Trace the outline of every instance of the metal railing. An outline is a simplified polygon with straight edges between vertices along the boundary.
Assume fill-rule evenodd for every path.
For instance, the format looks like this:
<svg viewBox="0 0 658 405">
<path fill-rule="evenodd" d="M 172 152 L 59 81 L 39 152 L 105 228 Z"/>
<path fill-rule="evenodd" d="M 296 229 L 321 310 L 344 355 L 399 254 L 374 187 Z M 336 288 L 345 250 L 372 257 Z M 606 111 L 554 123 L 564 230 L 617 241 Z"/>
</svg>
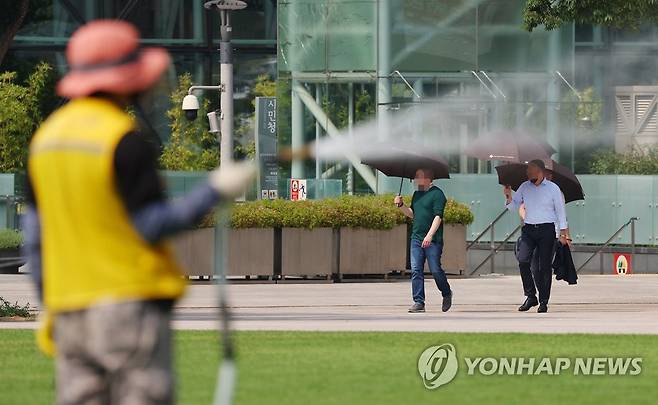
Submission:
<svg viewBox="0 0 658 405">
<path fill-rule="evenodd" d="M 488 261 L 490 261 L 490 272 L 494 274 L 495 266 L 494 258 L 500 249 L 511 237 L 515 233 L 520 229 L 520 226 L 507 236 L 503 242 L 497 247 L 495 243 L 495 226 L 505 215 L 508 211 L 508 209 L 504 209 L 501 213 L 496 216 L 488 225 L 485 229 L 480 232 L 472 242 L 467 245 L 467 251 L 473 247 L 487 232 L 490 232 L 490 254 L 468 274 L 470 275 L 474 274 L 478 270 Z"/>
<path fill-rule="evenodd" d="M 19 216 L 21 212 L 21 205 L 24 201 L 24 197 L 15 195 L 0 195 L 0 205 L 4 205 L 5 209 L 5 226 L 9 229 L 19 229 Z M 4 257 L 0 258 L 0 272 L 9 267 L 13 267 L 23 265 L 25 261 L 24 257 L 17 256 L 15 257 Z"/>
<path fill-rule="evenodd" d="M 604 244 L 600 245 L 597 249 L 583 264 L 579 266 L 576 272 L 580 272 L 597 254 L 600 254 L 601 261 L 603 260 L 602 252 L 624 229 L 630 225 L 631 229 L 631 255 L 634 255 L 636 250 L 635 237 L 635 221 L 639 220 L 639 217 L 631 217 L 628 221 L 619 228 Z M 601 263 L 601 269 L 603 268 L 603 264 Z"/>
<path fill-rule="evenodd" d="M 467 250 L 471 248 L 474 245 L 487 233 L 487 231 L 491 230 L 491 234 L 493 238 L 494 232 L 493 234 L 493 229 L 495 225 L 508 211 L 509 210 L 505 209 L 491 222 L 488 225 L 485 229 L 481 231 L 478 235 L 471 243 L 467 245 Z"/>
<path fill-rule="evenodd" d="M 498 246 L 494 246 L 487 257 L 467 275 L 471 276 L 476 273 L 480 268 L 484 266 L 487 261 L 490 261 L 491 267 L 491 273 L 494 273 L 494 264 L 495 266 L 494 257 L 510 239 L 522 228 L 522 224 L 520 224 L 510 233 L 506 237 Z"/>
<path fill-rule="evenodd" d="M 0 204 L 5 206 L 5 222 L 6 228 L 13 229 L 18 229 L 20 224 L 18 218 L 21 212 L 21 208 L 24 201 L 25 201 L 24 197 L 15 195 L 0 195 Z"/>
</svg>

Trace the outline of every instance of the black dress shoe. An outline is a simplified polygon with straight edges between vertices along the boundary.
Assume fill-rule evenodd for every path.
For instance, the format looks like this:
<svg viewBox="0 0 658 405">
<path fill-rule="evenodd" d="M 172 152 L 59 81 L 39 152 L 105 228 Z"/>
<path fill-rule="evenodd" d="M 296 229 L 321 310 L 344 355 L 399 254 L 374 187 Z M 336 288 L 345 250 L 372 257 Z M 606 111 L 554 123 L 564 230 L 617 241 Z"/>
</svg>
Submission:
<svg viewBox="0 0 658 405">
<path fill-rule="evenodd" d="M 518 311 L 524 312 L 529 310 L 531 308 L 538 305 L 538 302 L 536 298 L 527 297 L 525 301 L 518 309 Z"/>
<path fill-rule="evenodd" d="M 546 313 L 548 311 L 547 304 L 545 303 L 540 303 L 537 312 L 540 313 Z"/>
<path fill-rule="evenodd" d="M 446 312 L 450 309 L 452 305 L 452 301 L 453 293 L 454 292 L 450 291 L 450 295 L 443 297 L 442 302 L 442 312 Z"/>
</svg>

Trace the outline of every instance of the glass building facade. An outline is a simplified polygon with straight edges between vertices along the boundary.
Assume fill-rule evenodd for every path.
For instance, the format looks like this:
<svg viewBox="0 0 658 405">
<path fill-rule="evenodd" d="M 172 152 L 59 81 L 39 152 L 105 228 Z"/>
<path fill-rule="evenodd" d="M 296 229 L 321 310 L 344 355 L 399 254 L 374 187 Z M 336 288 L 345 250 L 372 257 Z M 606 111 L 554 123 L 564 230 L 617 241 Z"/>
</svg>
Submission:
<svg viewBox="0 0 658 405">
<path fill-rule="evenodd" d="M 35 0 L 29 2 L 29 10 L 2 63 L 0 70 L 15 70 L 26 73 L 39 61 L 45 60 L 53 66 L 58 77 L 66 72 L 65 49 L 67 40 L 74 31 L 87 21 L 102 18 L 122 19 L 133 23 L 139 28 L 145 45 L 165 47 L 171 54 L 173 63 L 163 83 L 156 89 L 154 109 L 147 112 L 160 136 L 166 139 L 170 129 L 164 112 L 171 107 L 169 93 L 176 86 L 178 75 L 185 73 L 191 73 L 194 84 L 217 84 L 219 80 L 219 13 L 206 11 L 203 6 L 204 0 Z M 276 76 L 276 0 L 257 0 L 248 2 L 248 7 L 234 14 L 232 20 L 235 50 L 234 65 L 235 83 L 235 114 L 254 112 L 248 96 L 258 75 L 266 74 L 273 78 Z M 213 103 L 217 103 L 217 97 L 206 93 Z"/>
<path fill-rule="evenodd" d="M 522 27 L 523 0 L 379 0 L 342 1 L 284 0 L 278 5 L 278 56 L 279 137 L 282 146 L 295 148 L 331 133 L 332 126 L 346 133 L 368 119 L 380 122 L 380 130 L 411 114 L 417 114 L 420 125 L 382 137 L 391 140 L 408 139 L 447 156 L 453 173 L 491 173 L 495 163 L 466 158 L 461 151 L 472 139 L 501 131 L 523 132 L 545 139 L 559 151 L 555 159 L 581 173 L 588 173 L 591 153 L 602 147 L 614 147 L 616 111 L 615 86 L 655 85 L 658 33 L 655 27 L 631 31 L 568 24 L 557 30 L 549 31 L 539 28 L 527 33 Z M 284 176 L 299 178 L 333 178 L 343 180 L 345 192 L 397 191 L 398 182 L 376 173 L 376 181 L 356 169 L 358 162 L 300 161 L 284 166 Z M 427 120 L 428 109 L 443 118 Z M 321 107 L 326 114 L 318 116 L 314 107 Z"/>
<path fill-rule="evenodd" d="M 523 1 L 509 0 L 434 1 L 424 0 L 305 1 L 292 0 L 279 3 L 279 36 L 278 57 L 280 112 L 279 136 L 283 144 L 296 147 L 326 134 L 329 123 L 317 123 L 307 97 L 300 97 L 298 92 L 314 95 L 316 104 L 326 107 L 326 119 L 338 128 L 349 128 L 364 120 L 396 120 L 408 114 L 420 113 L 419 120 L 431 110 L 446 117 L 439 125 L 423 126 L 387 136 L 397 139 L 406 137 L 440 153 L 445 148 L 454 172 L 485 173 L 491 171 L 491 164 L 465 158 L 455 146 L 446 149 L 447 144 L 464 146 L 472 139 L 494 130 L 523 128 L 547 139 L 560 149 L 563 160 L 572 158 L 571 150 L 565 150 L 572 136 L 559 121 L 567 113 L 559 108 L 576 109 L 576 103 L 567 97 L 574 77 L 574 26 L 548 32 L 540 29 L 530 33 L 521 29 Z M 376 182 L 366 179 L 353 169 L 354 164 L 307 162 L 293 162 L 288 169 L 291 177 L 343 178 L 347 192 L 392 191 L 381 173 Z"/>
</svg>

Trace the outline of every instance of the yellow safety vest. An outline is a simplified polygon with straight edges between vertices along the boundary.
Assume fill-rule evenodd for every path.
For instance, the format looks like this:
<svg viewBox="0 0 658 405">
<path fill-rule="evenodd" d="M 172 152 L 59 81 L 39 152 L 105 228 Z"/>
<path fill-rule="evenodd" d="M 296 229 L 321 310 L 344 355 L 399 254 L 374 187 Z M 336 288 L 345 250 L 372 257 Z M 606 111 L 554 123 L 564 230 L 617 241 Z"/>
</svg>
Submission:
<svg viewBox="0 0 658 405">
<path fill-rule="evenodd" d="M 115 176 L 114 163 L 115 150 L 121 138 L 135 126 L 133 119 L 113 103 L 99 98 L 83 98 L 71 101 L 45 121 L 35 135 L 30 147 L 29 170 L 30 180 L 35 194 L 41 225 L 42 259 L 44 288 L 44 304 L 50 313 L 82 309 L 99 303 L 149 299 L 175 299 L 184 293 L 185 282 L 169 246 L 164 243 L 153 245 L 144 240 L 132 225 L 127 211 L 118 193 Z"/>
</svg>

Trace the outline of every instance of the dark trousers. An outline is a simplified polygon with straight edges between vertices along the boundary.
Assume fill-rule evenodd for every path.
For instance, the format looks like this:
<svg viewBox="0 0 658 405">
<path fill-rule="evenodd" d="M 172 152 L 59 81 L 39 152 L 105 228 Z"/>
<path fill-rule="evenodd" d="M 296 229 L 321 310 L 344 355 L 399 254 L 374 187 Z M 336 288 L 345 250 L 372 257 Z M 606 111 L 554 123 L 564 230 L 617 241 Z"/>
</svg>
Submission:
<svg viewBox="0 0 658 405">
<path fill-rule="evenodd" d="M 524 293 L 527 297 L 536 297 L 537 290 L 539 293 L 539 302 L 544 303 L 548 303 L 550 297 L 550 293 L 552 280 L 552 270 L 551 265 L 556 241 L 555 232 L 555 228 L 553 223 L 548 223 L 544 224 L 532 225 L 527 224 L 523 226 L 521 240 L 519 248 L 518 256 L 520 272 L 523 285 Z M 534 255 L 538 261 L 538 265 L 534 273 L 531 269 L 531 264 Z"/>
</svg>

